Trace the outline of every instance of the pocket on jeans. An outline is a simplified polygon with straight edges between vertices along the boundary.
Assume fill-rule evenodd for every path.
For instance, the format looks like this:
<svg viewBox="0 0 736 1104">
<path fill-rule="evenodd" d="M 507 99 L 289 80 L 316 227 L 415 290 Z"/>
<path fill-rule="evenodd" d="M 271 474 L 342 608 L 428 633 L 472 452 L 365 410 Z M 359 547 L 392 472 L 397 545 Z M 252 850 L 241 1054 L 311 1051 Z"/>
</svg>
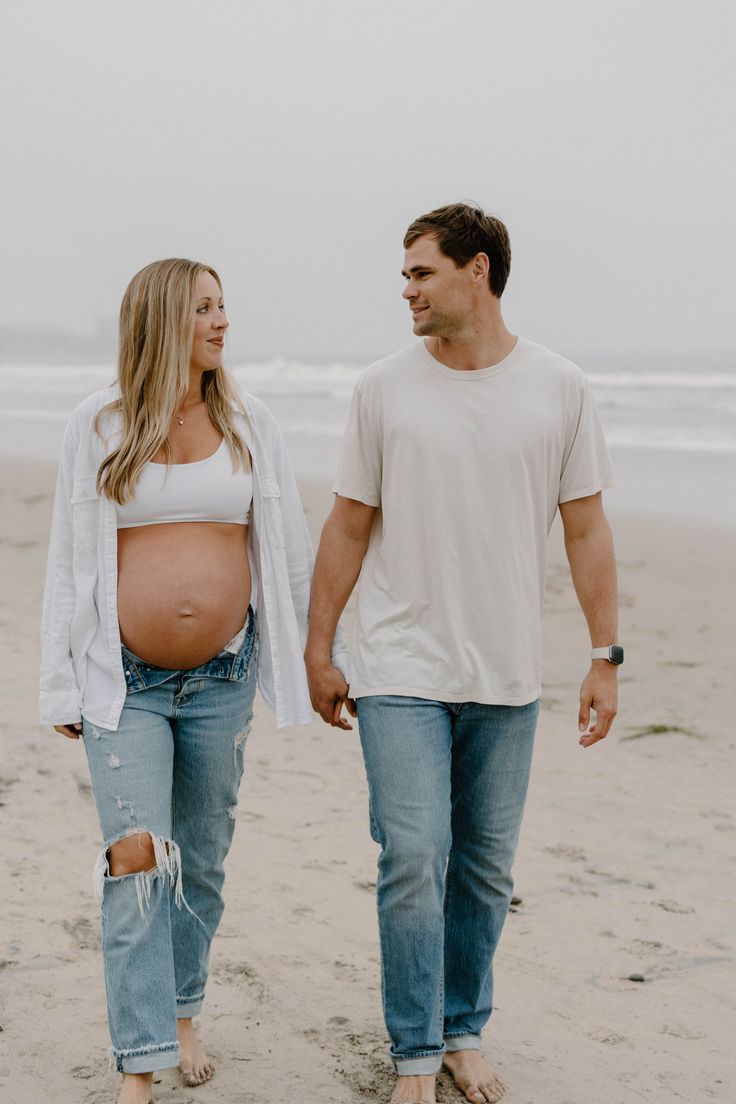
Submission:
<svg viewBox="0 0 736 1104">
<path fill-rule="evenodd" d="M 231 676 L 234 681 L 247 681 L 250 675 L 252 666 L 255 659 L 257 648 L 257 634 L 254 632 L 247 632 Z"/>
</svg>

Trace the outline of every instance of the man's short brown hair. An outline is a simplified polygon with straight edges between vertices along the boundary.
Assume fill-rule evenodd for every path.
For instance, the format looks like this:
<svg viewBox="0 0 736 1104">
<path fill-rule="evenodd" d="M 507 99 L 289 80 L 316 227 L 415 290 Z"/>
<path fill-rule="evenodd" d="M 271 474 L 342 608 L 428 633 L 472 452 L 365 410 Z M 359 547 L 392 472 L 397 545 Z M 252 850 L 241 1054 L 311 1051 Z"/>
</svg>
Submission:
<svg viewBox="0 0 736 1104">
<path fill-rule="evenodd" d="M 511 253 L 509 236 L 505 224 L 499 219 L 486 213 L 478 207 L 465 204 L 451 204 L 437 209 L 414 220 L 406 232 L 403 244 L 408 249 L 420 236 L 429 235 L 434 237 L 441 252 L 452 259 L 459 268 L 463 267 L 478 253 L 487 254 L 489 261 L 489 286 L 495 297 L 500 298 L 506 285 L 510 269 Z"/>
</svg>

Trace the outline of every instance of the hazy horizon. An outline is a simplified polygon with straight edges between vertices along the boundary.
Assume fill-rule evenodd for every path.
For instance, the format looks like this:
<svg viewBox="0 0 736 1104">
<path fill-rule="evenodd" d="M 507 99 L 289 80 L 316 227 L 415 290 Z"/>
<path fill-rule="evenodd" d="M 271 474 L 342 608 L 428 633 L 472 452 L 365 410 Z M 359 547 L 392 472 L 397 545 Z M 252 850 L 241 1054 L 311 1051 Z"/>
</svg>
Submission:
<svg viewBox="0 0 736 1104">
<path fill-rule="evenodd" d="M 114 350 L 115 320 L 124 288 L 135 271 L 159 256 L 185 255 L 213 264 L 222 273 L 235 359 L 365 360 L 406 344 L 412 337 L 400 276 L 403 232 L 413 217 L 449 200 L 476 200 L 509 225 L 514 262 L 503 309 L 509 329 L 561 351 L 620 350 L 643 355 L 669 349 L 686 356 L 736 349 L 732 321 L 732 253 L 736 242 L 733 44 L 736 10 L 715 0 L 652 0 L 651 4 L 469 0 L 429 0 L 420 8 L 385 0 L 363 7 L 322 0 L 299 6 L 280 0 L 203 4 L 198 0 L 130 0 L 124 5 L 38 0 L 0 13 L 4 57 L 0 80 L 4 100 L 0 288 L 0 359 L 32 359 L 47 339 L 69 348 Z"/>
<path fill-rule="evenodd" d="M 101 320 L 91 335 L 81 335 L 66 331 L 49 329 L 44 331 L 0 329 L 0 366 L 108 367 L 114 370 L 116 364 L 117 342 L 116 320 Z M 723 372 L 736 373 L 736 348 L 705 349 L 694 352 L 672 349 L 650 349 L 646 350 L 587 348 L 557 345 L 556 351 L 577 362 L 587 371 L 604 371 L 616 368 L 628 372 L 663 371 L 670 367 L 676 372 L 716 373 Z M 390 347 L 369 349 L 364 352 L 332 350 L 314 350 L 304 355 L 277 352 L 273 350 L 240 348 L 231 344 L 226 345 L 225 363 L 230 366 L 284 362 L 324 367 L 335 364 L 358 367 L 365 366 L 418 339 L 408 327 L 405 337 Z M 109 335 L 108 329 L 111 325 L 115 330 L 114 336 Z"/>
</svg>

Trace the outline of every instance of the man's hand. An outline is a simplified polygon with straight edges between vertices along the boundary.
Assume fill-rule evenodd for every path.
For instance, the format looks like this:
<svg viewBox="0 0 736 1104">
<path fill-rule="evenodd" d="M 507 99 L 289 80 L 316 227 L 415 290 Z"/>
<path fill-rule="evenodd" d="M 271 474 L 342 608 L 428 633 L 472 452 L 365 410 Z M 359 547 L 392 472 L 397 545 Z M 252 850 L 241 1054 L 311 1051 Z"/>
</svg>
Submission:
<svg viewBox="0 0 736 1104">
<path fill-rule="evenodd" d="M 588 747 L 604 738 L 608 735 L 617 712 L 617 667 L 606 660 L 595 660 L 581 686 L 580 695 L 579 730 L 582 734 L 578 742 L 581 746 Z M 596 723 L 589 728 L 591 708 L 596 712 Z"/>
<path fill-rule="evenodd" d="M 59 725 L 53 726 L 55 731 L 56 731 L 70 739 L 79 739 L 82 731 L 82 724 L 77 722 L 66 725 Z"/>
<path fill-rule="evenodd" d="M 313 574 L 305 662 L 312 706 L 325 722 L 334 727 L 350 730 L 352 726 L 342 715 L 343 704 L 351 716 L 357 716 L 355 701 L 349 697 L 349 687 L 344 677 L 330 660 L 336 627 L 341 614 L 357 580 L 369 541 L 370 532 L 377 507 L 337 495 L 330 515 L 324 525 Z"/>
<path fill-rule="evenodd" d="M 349 687 L 343 676 L 336 667 L 330 664 L 313 665 L 307 664 L 307 673 L 312 707 L 326 723 L 344 730 L 352 730 L 352 725 L 342 715 L 343 704 L 352 718 L 357 716 L 355 701 L 349 697 Z"/>
<path fill-rule="evenodd" d="M 576 593 L 587 622 L 592 646 L 601 646 L 617 639 L 617 610 L 615 562 L 611 532 L 603 510 L 601 492 L 593 495 L 560 503 L 560 512 L 563 524 L 566 550 Z M 605 660 L 593 660 L 589 672 L 581 686 L 579 719 L 580 746 L 587 747 L 607 737 L 617 711 L 617 666 Z M 597 714 L 595 723 L 589 728 L 591 709 Z"/>
</svg>

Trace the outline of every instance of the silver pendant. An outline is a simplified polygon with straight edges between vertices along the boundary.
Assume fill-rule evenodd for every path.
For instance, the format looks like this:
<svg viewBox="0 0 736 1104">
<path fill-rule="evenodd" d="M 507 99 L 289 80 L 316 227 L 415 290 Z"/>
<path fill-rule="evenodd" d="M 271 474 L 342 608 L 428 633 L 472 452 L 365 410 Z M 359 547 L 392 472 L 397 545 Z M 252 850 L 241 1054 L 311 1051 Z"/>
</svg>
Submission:
<svg viewBox="0 0 736 1104">
<path fill-rule="evenodd" d="M 181 426 L 185 423 L 184 422 L 182 418 L 178 418 L 177 420 L 179 425 Z"/>
</svg>

